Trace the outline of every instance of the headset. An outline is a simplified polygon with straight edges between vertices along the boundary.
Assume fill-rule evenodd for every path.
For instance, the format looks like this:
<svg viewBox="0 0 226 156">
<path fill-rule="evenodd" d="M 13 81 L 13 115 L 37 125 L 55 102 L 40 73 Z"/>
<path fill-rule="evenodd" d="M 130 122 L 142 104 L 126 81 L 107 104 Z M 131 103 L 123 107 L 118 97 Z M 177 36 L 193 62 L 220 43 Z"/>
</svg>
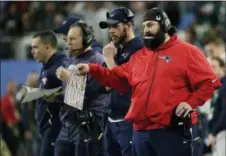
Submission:
<svg viewBox="0 0 226 156">
<path fill-rule="evenodd" d="M 166 13 L 162 10 L 158 8 L 154 8 L 151 10 L 155 10 L 159 12 L 158 13 L 161 17 L 162 18 L 160 23 L 162 27 L 163 27 L 166 32 L 168 32 L 172 27 L 172 26 L 171 22 Z"/>
<path fill-rule="evenodd" d="M 76 25 L 80 26 L 83 32 L 83 39 L 82 43 L 83 41 L 83 46 L 86 48 L 91 45 L 91 43 L 94 38 L 94 31 L 92 27 L 93 26 L 87 26 L 89 25 L 82 20 L 80 20 L 75 23 L 73 24 Z"/>
</svg>

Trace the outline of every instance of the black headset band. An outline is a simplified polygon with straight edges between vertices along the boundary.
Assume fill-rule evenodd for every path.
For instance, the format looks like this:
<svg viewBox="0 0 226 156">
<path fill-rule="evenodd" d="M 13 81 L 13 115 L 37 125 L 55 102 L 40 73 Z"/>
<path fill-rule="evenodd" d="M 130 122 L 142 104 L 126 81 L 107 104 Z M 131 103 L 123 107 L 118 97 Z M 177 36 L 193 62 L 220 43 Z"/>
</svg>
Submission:
<svg viewBox="0 0 226 156">
<path fill-rule="evenodd" d="M 78 25 L 82 30 L 83 34 L 83 46 L 87 47 L 91 44 L 91 40 L 92 41 L 94 37 L 93 32 L 92 33 L 90 26 L 89 28 L 88 24 L 81 20 L 80 20 L 75 23 L 74 24 L 74 25 Z"/>
</svg>

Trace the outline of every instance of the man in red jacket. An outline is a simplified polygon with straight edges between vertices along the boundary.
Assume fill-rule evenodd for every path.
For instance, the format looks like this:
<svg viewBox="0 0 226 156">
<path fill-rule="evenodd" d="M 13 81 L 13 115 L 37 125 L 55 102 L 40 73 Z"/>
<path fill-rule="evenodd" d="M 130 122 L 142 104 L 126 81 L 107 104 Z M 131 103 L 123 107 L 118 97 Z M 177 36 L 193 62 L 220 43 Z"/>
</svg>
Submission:
<svg viewBox="0 0 226 156">
<path fill-rule="evenodd" d="M 2 98 L 1 96 L 0 111 L 0 121 L 1 119 L 0 123 L 1 129 L 0 127 L 0 132 L 4 141 L 6 142 L 7 146 L 8 146 L 12 156 L 16 156 L 17 154 L 17 153 L 19 142 L 17 135 L 14 133 L 17 125 L 20 121 L 20 115 L 16 107 L 16 102 L 15 98 L 16 88 L 17 87 L 16 82 L 12 81 L 9 81 L 7 85 L 7 89 L 6 93 Z"/>
<path fill-rule="evenodd" d="M 88 72 L 103 85 L 108 86 L 117 90 L 122 94 L 126 93 L 129 87 L 132 87 L 132 92 L 131 105 L 124 119 L 133 121 L 133 126 L 134 130 L 133 137 L 133 154 L 136 156 L 191 156 L 192 146 L 190 146 L 191 135 L 188 135 L 188 141 L 185 141 L 184 126 L 172 127 L 172 122 L 175 117 L 182 118 L 186 116 L 195 108 L 204 104 L 212 95 L 215 89 L 221 86 L 218 78 L 215 74 L 211 66 L 198 48 L 188 43 L 181 41 L 175 34 L 175 30 L 165 12 L 157 8 L 152 8 L 144 16 L 143 20 L 144 32 L 144 48 L 135 53 L 127 63 L 110 69 L 104 68 L 95 64 L 81 64 L 77 65 L 77 70 L 78 74 L 83 74 Z"/>
</svg>

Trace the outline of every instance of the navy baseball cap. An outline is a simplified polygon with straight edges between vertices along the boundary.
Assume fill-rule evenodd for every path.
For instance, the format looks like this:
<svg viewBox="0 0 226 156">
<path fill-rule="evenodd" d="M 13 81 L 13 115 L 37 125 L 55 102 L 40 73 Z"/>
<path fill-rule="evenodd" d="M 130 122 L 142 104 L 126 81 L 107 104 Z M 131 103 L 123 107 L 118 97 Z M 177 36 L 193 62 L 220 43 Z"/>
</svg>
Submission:
<svg viewBox="0 0 226 156">
<path fill-rule="evenodd" d="M 99 24 L 100 28 L 105 29 L 106 27 L 107 29 L 109 25 L 112 25 L 117 24 L 121 22 L 125 23 L 130 22 L 131 22 L 134 16 L 134 15 L 131 10 L 130 10 L 126 8 L 120 8 L 115 10 L 114 10 L 110 13 L 108 12 L 106 13 L 107 19 L 106 21 L 101 21 Z"/>
<path fill-rule="evenodd" d="M 59 33 L 67 35 L 68 32 L 70 28 L 70 26 L 80 20 L 82 19 L 78 17 L 70 17 L 65 21 L 64 21 L 62 25 L 59 27 L 55 29 L 52 30 L 56 33 Z"/>
</svg>

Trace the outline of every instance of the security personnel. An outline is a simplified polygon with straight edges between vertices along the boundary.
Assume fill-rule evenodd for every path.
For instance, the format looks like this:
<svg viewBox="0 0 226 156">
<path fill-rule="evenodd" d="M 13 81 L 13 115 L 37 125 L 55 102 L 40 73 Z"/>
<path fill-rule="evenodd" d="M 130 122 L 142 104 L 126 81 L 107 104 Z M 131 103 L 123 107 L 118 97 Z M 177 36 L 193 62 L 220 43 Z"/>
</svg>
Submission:
<svg viewBox="0 0 226 156">
<path fill-rule="evenodd" d="M 101 136 L 102 130 L 103 110 L 106 97 L 102 86 L 89 75 L 88 74 L 86 87 L 85 92 L 84 105 L 83 110 L 80 110 L 65 104 L 62 108 L 61 113 L 61 118 L 63 126 L 56 142 L 55 156 L 62 156 L 66 155 L 71 156 L 94 156 L 99 155 L 101 148 L 102 142 L 99 140 Z M 82 62 L 85 63 L 91 62 L 99 64 L 103 64 L 104 60 L 102 55 L 93 51 L 90 45 L 94 37 L 92 32 L 87 24 L 84 21 L 80 20 L 73 24 L 72 24 L 68 32 L 67 39 L 67 47 L 69 55 L 71 58 L 69 69 L 74 65 Z M 64 68 L 59 68 L 56 73 L 59 79 L 66 82 L 70 74 L 68 69 Z"/>
<path fill-rule="evenodd" d="M 133 19 L 134 15 L 130 9 L 122 7 L 115 10 L 110 13 L 107 12 L 107 21 L 103 21 L 99 23 L 101 29 L 109 28 L 109 35 L 112 41 L 112 42 L 105 46 L 103 50 L 103 54 L 105 59 L 105 65 L 110 69 L 118 65 L 124 64 L 124 63 L 128 62 L 129 58 L 137 51 L 142 48 L 142 43 L 140 38 L 134 36 L 133 27 Z M 106 156 L 132 156 L 132 135 L 133 131 L 132 127 L 132 123 L 128 121 L 125 121 L 124 117 L 128 111 L 131 101 L 131 90 L 126 93 L 127 94 L 122 95 L 114 89 L 110 89 L 106 87 L 106 89 L 111 91 L 109 95 L 110 100 L 106 106 L 106 110 L 107 117 L 104 135 L 104 150 Z"/>
<path fill-rule="evenodd" d="M 43 67 L 42 67 L 39 79 L 39 87 L 46 89 L 51 89 L 62 86 L 62 82 L 56 77 L 55 73 L 57 68 L 61 66 L 66 67 L 68 64 L 68 57 L 63 53 L 56 52 L 57 46 L 57 40 L 55 35 L 51 32 L 41 32 L 34 35 L 32 40 L 31 47 L 32 48 L 31 52 L 35 60 L 39 62 L 43 63 Z M 39 133 L 41 137 L 41 145 L 40 156 L 50 156 L 54 155 L 54 147 L 55 141 L 59 133 L 61 128 L 61 124 L 59 114 L 61 103 L 56 101 L 55 95 L 50 97 L 42 98 L 38 100 L 37 107 L 37 121 Z"/>
<path fill-rule="evenodd" d="M 72 16 L 70 17 L 66 20 L 64 21 L 62 25 L 57 28 L 56 28 L 53 30 L 55 33 L 63 35 L 63 38 L 66 42 L 66 37 L 71 25 L 75 23 L 80 20 L 81 20 L 81 19 L 75 16 Z M 102 44 L 100 43 L 95 39 L 93 39 L 91 43 L 91 48 L 92 46 L 93 51 L 97 52 L 102 53 L 102 48 L 103 50 Z M 91 31 L 95 31 L 93 30 L 91 29 Z"/>
<path fill-rule="evenodd" d="M 162 10 L 154 7 L 146 12 L 143 19 L 144 33 L 144 47 L 131 56 L 130 60 L 126 63 L 111 69 L 104 68 L 96 64 L 76 64 L 77 74 L 82 74 L 89 73 L 102 84 L 116 89 L 122 94 L 126 93 L 132 86 L 131 105 L 125 117 L 126 120 L 133 121 L 133 138 L 132 143 L 134 156 L 191 156 L 195 147 L 194 142 L 196 138 L 191 127 L 197 123 L 197 114 L 193 113 L 193 109 L 204 104 L 212 95 L 215 89 L 220 87 L 220 82 L 213 69 L 203 54 L 198 48 L 179 39 L 175 34 L 175 29 L 172 25 L 166 13 Z"/>
</svg>

